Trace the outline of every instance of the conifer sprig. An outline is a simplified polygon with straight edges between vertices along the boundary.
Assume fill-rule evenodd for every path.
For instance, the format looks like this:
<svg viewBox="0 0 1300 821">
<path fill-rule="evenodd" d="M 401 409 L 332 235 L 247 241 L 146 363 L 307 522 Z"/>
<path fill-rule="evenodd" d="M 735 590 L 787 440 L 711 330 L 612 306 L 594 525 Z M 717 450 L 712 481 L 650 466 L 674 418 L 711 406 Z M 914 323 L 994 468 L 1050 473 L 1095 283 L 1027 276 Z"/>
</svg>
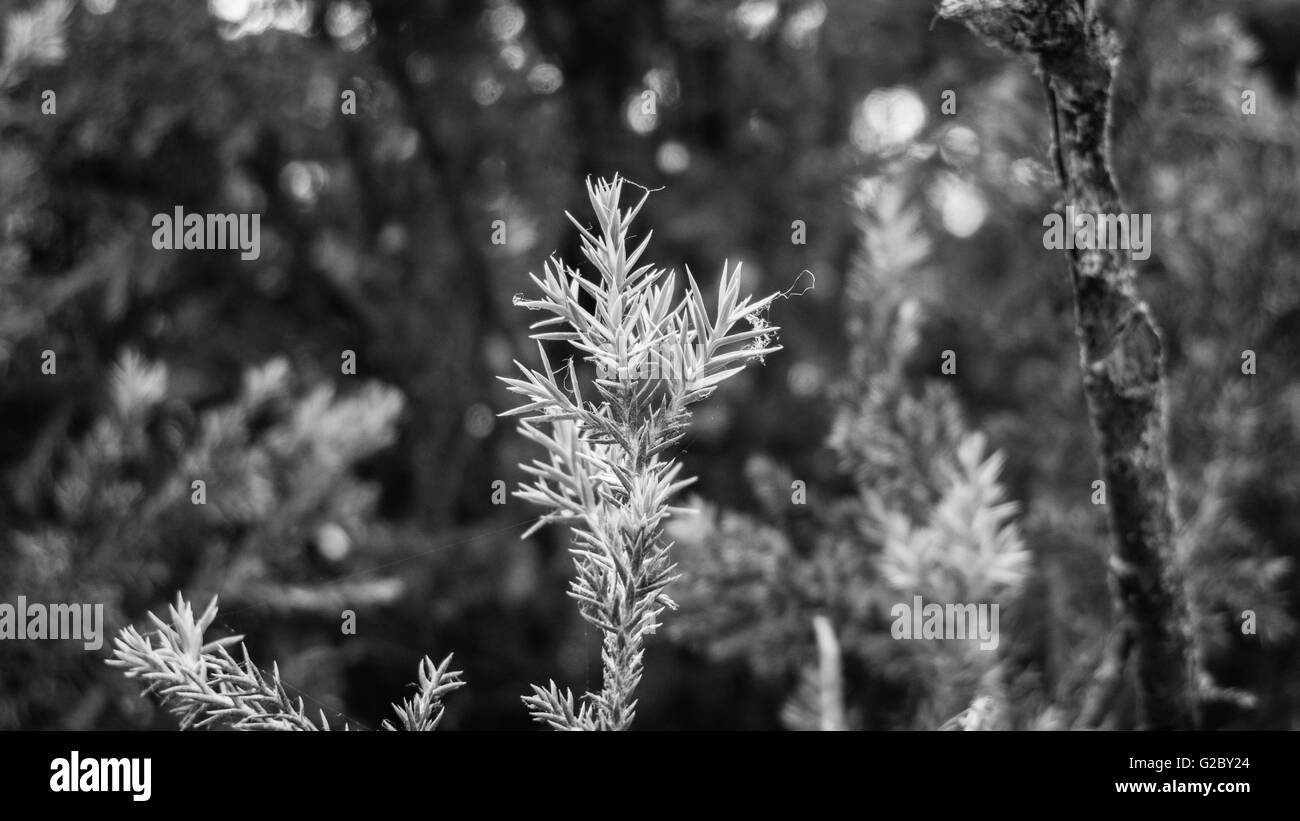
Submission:
<svg viewBox="0 0 1300 821">
<path fill-rule="evenodd" d="M 156 630 L 143 635 L 133 625 L 122 629 L 114 642 L 114 657 L 106 663 L 122 669 L 128 678 L 138 678 L 147 683 L 142 695 L 155 694 L 181 722 L 181 728 L 295 731 L 331 730 L 330 722 L 322 709 L 316 721 L 307 715 L 302 698 L 289 698 L 275 663 L 269 679 L 251 659 L 240 634 L 205 643 L 202 638 L 218 614 L 216 596 L 196 620 L 190 604 L 178 592 L 176 603 L 169 607 L 170 623 L 148 614 Z M 460 671 L 450 671 L 451 655 L 435 666 L 426 655 L 419 667 L 418 693 L 394 709 L 404 730 L 427 731 L 435 729 L 443 716 L 443 697 L 463 685 Z M 226 648 L 239 643 L 242 661 L 237 660 Z M 398 729 L 385 720 L 384 729 Z"/>
<path fill-rule="evenodd" d="M 524 397 L 524 404 L 502 415 L 521 415 L 520 431 L 547 451 L 547 459 L 520 466 L 533 478 L 515 494 L 548 509 L 531 531 L 553 521 L 573 528 L 575 575 L 570 588 L 585 620 L 602 631 L 603 688 L 576 704 L 571 691 L 562 692 L 553 682 L 523 698 L 537 720 L 562 729 L 626 729 L 634 719 L 645 637 L 656 631 L 663 609 L 676 607 L 665 591 L 676 576 L 663 524 L 676 511 L 669 500 L 694 479 L 680 477 L 681 465 L 664 453 L 684 437 L 693 406 L 752 361 L 780 349 L 764 314 L 777 293 L 756 301 L 740 297 L 740 265 L 724 267 L 718 288 L 716 310 L 711 319 L 700 288 L 688 269 L 686 293 L 675 302 L 676 274 L 641 262 L 651 234 L 629 250 L 629 227 L 649 196 L 621 211 L 622 177 L 587 185 L 599 230 L 593 233 L 568 214 L 581 236 L 582 252 L 600 276 L 594 282 L 554 257 L 545 264 L 542 276 L 530 275 L 542 295 L 534 300 L 516 296 L 516 305 L 555 315 L 532 325 L 543 367 L 539 371 L 516 362 L 523 378 L 502 378 L 510 391 Z M 596 371 L 586 397 L 574 358 L 555 369 L 543 347 L 546 341 L 569 342 Z"/>
<path fill-rule="evenodd" d="M 288 696 L 279 677 L 278 665 L 274 665 L 269 682 L 250 658 L 239 634 L 204 644 L 202 637 L 217 615 L 217 601 L 215 596 L 200 617 L 195 620 L 191 606 L 178 592 L 176 604 L 170 606 L 170 624 L 150 612 L 149 616 L 157 631 L 147 636 L 131 625 L 123 629 L 115 640 L 114 657 L 106 663 L 124 669 L 127 678 L 139 678 L 148 683 L 142 694 L 158 694 L 164 706 L 181 719 L 181 729 L 196 728 L 251 730 L 327 730 L 331 728 L 322 711 L 319 727 L 306 715 L 301 698 L 295 702 Z M 237 661 L 226 648 L 239 643 L 244 661 Z M 160 640 L 155 646 L 152 635 Z"/>
<path fill-rule="evenodd" d="M 392 706 L 399 718 L 400 729 L 410 731 L 431 731 L 436 729 L 444 714 L 443 698 L 464 685 L 460 671 L 450 671 L 452 656 L 448 655 L 440 664 L 436 665 L 426 655 L 419 665 L 416 695 L 405 700 L 401 707 Z M 399 729 L 388 721 L 383 721 L 383 728 L 392 731 Z"/>
</svg>

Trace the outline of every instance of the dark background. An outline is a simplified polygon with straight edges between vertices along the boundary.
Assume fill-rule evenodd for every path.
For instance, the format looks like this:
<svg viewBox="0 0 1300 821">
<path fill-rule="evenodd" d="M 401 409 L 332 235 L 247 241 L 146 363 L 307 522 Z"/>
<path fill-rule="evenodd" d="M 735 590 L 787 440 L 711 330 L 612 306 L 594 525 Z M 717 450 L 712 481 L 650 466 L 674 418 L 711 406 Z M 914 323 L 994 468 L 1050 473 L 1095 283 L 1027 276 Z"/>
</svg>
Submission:
<svg viewBox="0 0 1300 821">
<path fill-rule="evenodd" d="M 371 728 L 407 693 L 419 656 L 454 653 L 469 685 L 449 698 L 445 729 L 528 727 L 520 697 L 533 682 L 599 689 L 599 642 L 564 595 L 571 566 L 561 531 L 518 539 L 537 510 L 492 501 L 495 480 L 514 488 L 534 450 L 499 413 L 514 404 L 494 377 L 535 359 L 526 312 L 510 305 L 550 253 L 581 261 L 566 209 L 589 225 L 584 178 L 618 173 L 655 191 L 638 222 L 657 264 L 692 270 L 711 294 L 724 259 L 744 260 L 746 292 L 805 291 L 773 308 L 785 348 L 704 403 L 683 457 L 710 526 L 682 531 L 681 605 L 648 653 L 637 726 L 648 730 L 801 727 L 801 686 L 818 657 L 810 619 L 828 613 L 840 637 L 849 724 L 866 728 L 932 728 L 985 692 L 994 694 L 1009 728 L 1069 726 L 1079 712 L 1110 628 L 1104 509 L 1091 502 L 1096 463 L 1080 382 L 1065 256 L 1041 248 L 1042 217 L 1057 207 L 1042 89 L 1030 70 L 935 17 L 930 3 L 863 0 L 593 0 L 589 2 L 96 0 L 65 4 L 1 1 L 0 111 L 0 601 L 104 602 L 110 631 L 163 610 L 179 590 L 200 606 L 219 593 L 221 632 L 241 632 L 263 666 L 276 659 L 291 692 Z M 1138 265 L 1140 286 L 1164 333 L 1170 366 L 1170 442 L 1182 558 L 1206 671 L 1251 697 L 1210 716 L 1211 726 L 1293 728 L 1300 716 L 1296 642 L 1300 410 L 1300 173 L 1295 69 L 1300 53 L 1300 2 L 1153 1 L 1097 3 L 1124 43 L 1114 111 L 1114 169 L 1129 209 L 1152 215 L 1154 255 Z M 921 487 L 964 436 L 981 433 L 1005 458 L 999 476 L 1031 566 L 998 586 L 1003 639 L 994 669 L 889 638 L 888 602 L 907 599 L 878 562 L 885 543 L 868 498 L 925 524 L 944 492 Z M 0 728 L 167 728 L 175 725 L 129 682 L 75 642 L 0 642 Z M 261 213 L 261 258 L 243 263 L 235 251 L 155 251 L 150 218 L 178 207 L 197 213 Z M 1132 699 L 1121 696 L 1104 726 L 1132 727 Z M 808 505 L 784 502 L 792 480 L 807 483 Z M 207 504 L 191 505 L 191 480 L 206 481 Z M 358 634 L 341 634 L 342 610 L 356 611 Z M 957 352 L 957 374 L 940 373 L 942 351 Z M 1242 610 L 1255 611 L 1258 632 L 1242 635 Z M 356 352 L 357 374 L 340 373 L 343 351 Z M 56 91 L 56 113 L 42 114 L 42 91 Z M 1256 352 L 1256 374 L 1241 373 L 1244 350 Z M 356 114 L 340 111 L 345 89 L 356 92 Z M 56 374 L 41 373 L 45 350 L 57 354 Z M 970 582 L 960 562 L 940 575 Z"/>
</svg>

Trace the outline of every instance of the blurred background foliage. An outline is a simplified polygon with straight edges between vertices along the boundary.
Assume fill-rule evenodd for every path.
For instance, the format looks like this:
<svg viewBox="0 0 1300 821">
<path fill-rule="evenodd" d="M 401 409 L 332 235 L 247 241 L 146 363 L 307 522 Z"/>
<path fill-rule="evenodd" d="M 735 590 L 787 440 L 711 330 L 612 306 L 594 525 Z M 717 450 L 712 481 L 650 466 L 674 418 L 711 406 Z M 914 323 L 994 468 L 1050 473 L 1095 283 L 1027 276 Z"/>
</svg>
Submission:
<svg viewBox="0 0 1300 821">
<path fill-rule="evenodd" d="M 685 456 L 702 515 L 678 521 L 681 608 L 647 658 L 640 728 L 935 727 L 964 708 L 984 727 L 1058 727 L 1076 724 L 1111 630 L 1104 509 L 1091 503 L 1096 462 L 1080 382 L 1065 259 L 1041 246 L 1043 216 L 1058 206 L 1041 88 L 1030 71 L 935 18 L 930 4 L 847 0 L 348 0 L 5 0 L 0 9 L 0 600 L 103 601 L 112 632 L 184 592 L 200 604 L 219 593 L 221 630 L 245 633 L 256 657 L 277 660 L 292 693 L 362 726 L 377 727 L 421 656 L 453 652 L 469 684 L 450 700 L 444 728 L 524 728 L 526 684 L 555 670 L 576 688 L 598 688 L 598 645 L 563 594 L 571 568 L 563 532 L 518 539 L 535 513 L 517 501 L 493 505 L 494 481 L 515 485 L 530 447 L 493 415 L 510 404 L 494 377 L 525 356 L 527 315 L 509 306 L 548 253 L 580 259 L 564 210 L 583 215 L 583 178 L 618 172 L 657 191 L 645 209 L 656 263 L 692 268 L 707 289 L 724 258 L 744 260 L 747 292 L 805 291 L 775 306 L 785 350 L 731 383 L 699 411 Z M 1114 114 L 1114 165 L 1130 210 L 1153 214 L 1155 254 L 1139 265 L 1140 285 L 1165 331 L 1171 378 L 1171 444 L 1182 555 L 1206 669 L 1216 685 L 1250 692 L 1254 706 L 1211 713 L 1211 727 L 1300 727 L 1296 558 L 1300 543 L 1300 179 L 1295 92 L 1300 1 L 1117 0 L 1097 5 L 1125 42 Z M 173 723 L 95 655 L 69 643 L 0 642 L 0 728 L 170 727 Z M 961 645 L 892 641 L 888 608 L 915 595 L 1000 602 L 1002 641 L 995 655 Z M 154 251 L 150 218 L 179 206 L 194 213 L 260 212 L 262 255 L 252 262 L 221 251 Z M 1101 725 L 1132 727 L 1134 706 L 1121 694 Z M 341 633 L 342 610 L 356 611 L 357 635 Z M 939 373 L 944 350 L 957 353 L 956 375 Z M 340 373 L 343 351 L 356 352 L 357 375 Z M 1240 632 L 1245 609 L 1257 613 L 1257 635 Z M 1255 351 L 1257 373 L 1242 374 L 1243 350 Z M 41 373 L 43 351 L 56 353 L 57 373 Z"/>
</svg>

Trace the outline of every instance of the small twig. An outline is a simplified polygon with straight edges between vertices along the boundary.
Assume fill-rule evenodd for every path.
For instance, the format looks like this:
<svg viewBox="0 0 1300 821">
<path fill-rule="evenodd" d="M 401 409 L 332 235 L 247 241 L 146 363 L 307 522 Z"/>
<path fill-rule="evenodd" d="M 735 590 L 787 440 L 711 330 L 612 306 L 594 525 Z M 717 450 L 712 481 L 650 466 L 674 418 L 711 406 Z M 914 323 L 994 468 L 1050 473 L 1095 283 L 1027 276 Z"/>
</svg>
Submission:
<svg viewBox="0 0 1300 821">
<path fill-rule="evenodd" d="M 1068 196 L 1070 185 L 1069 175 L 1064 162 L 1061 141 L 1061 132 L 1059 120 L 1059 110 L 1056 94 L 1049 75 L 1042 69 L 1042 81 L 1047 99 L 1051 126 L 1051 151 L 1057 175 L 1062 191 Z"/>
</svg>

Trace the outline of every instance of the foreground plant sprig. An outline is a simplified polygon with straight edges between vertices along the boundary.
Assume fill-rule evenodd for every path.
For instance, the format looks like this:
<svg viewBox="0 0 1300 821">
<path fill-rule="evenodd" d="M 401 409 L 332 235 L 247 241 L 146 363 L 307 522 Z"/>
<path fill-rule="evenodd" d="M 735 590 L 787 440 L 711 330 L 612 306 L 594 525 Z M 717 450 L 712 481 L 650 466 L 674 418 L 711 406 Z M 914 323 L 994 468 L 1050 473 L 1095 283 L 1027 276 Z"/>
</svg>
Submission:
<svg viewBox="0 0 1300 821">
<path fill-rule="evenodd" d="M 464 685 L 460 671 L 449 670 L 453 655 L 448 655 L 440 664 L 436 665 L 426 655 L 419 665 L 416 695 L 404 701 L 401 706 L 392 705 L 399 718 L 400 729 L 408 731 L 434 731 L 444 715 L 443 697 Z M 382 727 L 387 730 L 398 730 L 390 721 L 384 721 Z"/>
<path fill-rule="evenodd" d="M 778 293 L 753 302 L 740 298 L 740 265 L 722 270 L 714 316 L 710 318 L 701 291 L 688 269 L 686 293 L 674 303 L 676 274 L 647 264 L 637 266 L 650 241 L 649 232 L 636 248 L 629 248 L 629 228 L 649 194 L 628 210 L 619 209 L 624 180 L 618 176 L 586 185 L 599 228 L 595 234 L 568 215 L 581 235 L 583 253 L 600 276 L 593 282 L 552 256 L 539 276 L 529 275 L 543 294 L 538 299 L 515 298 L 516 305 L 554 315 L 532 325 L 544 368 L 535 370 L 516 362 L 524 378 L 501 378 L 526 403 L 502 415 L 521 415 L 520 432 L 547 450 L 547 459 L 520 466 L 534 478 L 515 495 L 549 509 L 529 532 L 550 522 L 573 528 L 575 573 L 570 589 L 585 620 L 602 631 L 602 691 L 586 694 L 580 702 L 553 682 L 523 699 L 536 719 L 558 729 L 626 730 L 634 719 L 645 637 L 656 630 L 662 609 L 676 607 L 665 591 L 676 576 L 664 530 L 665 519 L 682 509 L 669 505 L 674 494 L 695 480 L 680 478 L 681 465 L 664 453 L 685 436 L 691 407 L 752 361 L 780 349 L 764 313 Z M 570 343 L 596 371 L 587 398 L 573 357 L 559 369 L 553 368 L 543 345 L 550 340 Z"/>
<path fill-rule="evenodd" d="M 144 635 L 131 625 L 121 630 L 114 642 L 114 657 L 106 663 L 123 669 L 126 676 L 147 682 L 143 695 L 155 694 L 181 722 L 181 728 L 300 731 L 331 730 L 323 709 L 317 723 L 307 715 L 301 698 L 291 699 L 286 692 L 275 664 L 269 680 L 251 659 L 240 634 L 204 644 L 202 637 L 218 613 L 216 597 L 197 620 L 190 605 L 178 592 L 176 603 L 170 607 L 170 624 L 149 613 L 156 630 Z M 443 716 L 442 697 L 463 685 L 460 671 L 450 671 L 451 655 L 437 666 L 426 656 L 420 664 L 417 694 L 394 709 L 404 730 L 434 730 Z M 243 661 L 237 661 L 226 648 L 239 643 Z M 398 729 L 385 720 L 384 729 Z"/>
</svg>

